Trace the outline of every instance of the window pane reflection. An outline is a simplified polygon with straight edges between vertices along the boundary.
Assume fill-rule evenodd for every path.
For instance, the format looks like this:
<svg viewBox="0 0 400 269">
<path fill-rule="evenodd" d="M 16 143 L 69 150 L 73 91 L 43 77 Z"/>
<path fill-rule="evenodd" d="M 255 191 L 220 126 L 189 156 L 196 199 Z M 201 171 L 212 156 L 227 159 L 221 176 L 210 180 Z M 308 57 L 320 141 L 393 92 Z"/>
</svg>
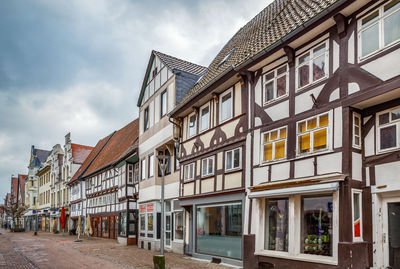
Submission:
<svg viewBox="0 0 400 269">
<path fill-rule="evenodd" d="M 266 237 L 265 244 L 265 248 L 269 250 L 288 251 L 288 199 L 270 199 L 266 201 L 266 218 L 265 233 Z"/>
</svg>

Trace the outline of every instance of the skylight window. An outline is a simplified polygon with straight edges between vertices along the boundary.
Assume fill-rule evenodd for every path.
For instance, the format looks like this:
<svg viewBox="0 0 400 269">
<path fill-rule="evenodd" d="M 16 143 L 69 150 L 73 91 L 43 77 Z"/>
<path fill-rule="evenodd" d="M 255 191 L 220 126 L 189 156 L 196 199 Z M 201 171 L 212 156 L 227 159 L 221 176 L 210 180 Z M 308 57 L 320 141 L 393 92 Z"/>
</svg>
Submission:
<svg viewBox="0 0 400 269">
<path fill-rule="evenodd" d="M 228 59 L 232 56 L 235 51 L 235 48 L 231 50 L 222 60 L 219 64 L 218 67 L 219 67 L 224 64 L 224 63 L 228 61 Z"/>
</svg>

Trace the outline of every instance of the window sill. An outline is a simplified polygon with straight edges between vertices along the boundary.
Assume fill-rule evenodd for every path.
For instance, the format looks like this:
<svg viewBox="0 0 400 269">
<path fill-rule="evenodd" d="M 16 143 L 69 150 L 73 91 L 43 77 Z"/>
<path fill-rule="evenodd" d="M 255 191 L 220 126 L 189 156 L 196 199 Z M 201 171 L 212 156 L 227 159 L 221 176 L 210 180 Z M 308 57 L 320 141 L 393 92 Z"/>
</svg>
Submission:
<svg viewBox="0 0 400 269">
<path fill-rule="evenodd" d="M 203 175 L 201 177 L 202 180 L 205 179 L 211 178 L 215 176 L 214 173 L 213 174 Z"/>
<path fill-rule="evenodd" d="M 394 148 L 384 149 L 386 150 L 381 150 L 377 149 L 376 151 L 376 155 L 380 155 L 389 153 L 399 151 L 400 149 L 399 147 L 392 147 Z"/>
<path fill-rule="evenodd" d="M 225 174 L 229 174 L 237 172 L 242 171 L 242 168 L 240 167 L 238 168 L 234 168 L 227 170 L 225 170 Z"/>
<path fill-rule="evenodd" d="M 330 265 L 338 265 L 338 261 L 334 258 L 329 256 L 311 255 L 304 254 L 290 255 L 289 253 L 277 251 L 268 251 L 264 250 L 264 251 L 255 252 L 255 255 L 270 257 L 286 259 L 301 261 L 306 262 L 318 263 Z"/>
<path fill-rule="evenodd" d="M 264 102 L 263 101 L 263 106 L 268 106 L 273 105 L 273 104 L 282 100 L 288 97 L 288 93 L 286 93 L 286 94 L 274 99 Z"/>
<path fill-rule="evenodd" d="M 298 160 L 298 159 L 307 158 L 307 157 L 320 155 L 328 153 L 332 153 L 335 151 L 331 149 L 322 149 L 324 150 L 320 150 L 310 153 L 306 153 L 298 155 L 297 155 L 295 159 Z"/>
<path fill-rule="evenodd" d="M 315 81 L 314 81 L 307 85 L 300 87 L 301 88 L 296 88 L 296 93 L 304 92 L 305 91 L 310 88 L 314 86 L 318 86 L 316 85 L 328 79 L 330 77 L 327 75 L 323 77 Z"/>
<path fill-rule="evenodd" d="M 285 155 L 285 158 L 275 160 L 265 161 L 261 161 L 260 167 L 261 166 L 265 166 L 270 165 L 277 164 L 281 163 L 286 162 L 288 161 Z"/>
</svg>

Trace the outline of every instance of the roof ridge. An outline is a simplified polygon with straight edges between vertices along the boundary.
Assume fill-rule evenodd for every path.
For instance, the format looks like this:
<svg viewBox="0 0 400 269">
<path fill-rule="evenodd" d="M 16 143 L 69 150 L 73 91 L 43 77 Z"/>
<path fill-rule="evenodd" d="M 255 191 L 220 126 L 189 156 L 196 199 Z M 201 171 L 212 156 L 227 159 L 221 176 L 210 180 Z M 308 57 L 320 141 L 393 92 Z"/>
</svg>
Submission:
<svg viewBox="0 0 400 269">
<path fill-rule="evenodd" d="M 154 50 L 152 51 L 156 54 L 161 54 L 161 55 L 169 57 L 174 59 L 180 61 L 195 65 L 199 67 L 207 68 L 206 66 L 200 65 L 196 63 L 178 58 L 175 56 L 170 55 L 159 51 Z M 167 66 L 169 64 L 164 62 L 166 61 L 163 61 Z"/>
</svg>

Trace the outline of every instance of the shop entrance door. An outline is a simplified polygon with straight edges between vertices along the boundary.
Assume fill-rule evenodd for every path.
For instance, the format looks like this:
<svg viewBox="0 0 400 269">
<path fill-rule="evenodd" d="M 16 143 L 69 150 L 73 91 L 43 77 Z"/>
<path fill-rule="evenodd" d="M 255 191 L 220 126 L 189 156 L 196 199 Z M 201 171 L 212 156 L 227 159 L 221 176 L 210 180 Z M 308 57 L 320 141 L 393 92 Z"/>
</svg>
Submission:
<svg viewBox="0 0 400 269">
<path fill-rule="evenodd" d="M 387 212 L 384 219 L 384 233 L 385 231 L 384 240 L 384 253 L 385 267 L 392 269 L 400 269 L 400 215 L 400 198 L 392 198 L 386 200 L 384 204 L 383 212 Z"/>
<path fill-rule="evenodd" d="M 170 212 L 166 212 L 165 215 L 165 247 L 171 247 L 172 231 L 171 233 L 172 225 L 172 217 Z"/>
</svg>

